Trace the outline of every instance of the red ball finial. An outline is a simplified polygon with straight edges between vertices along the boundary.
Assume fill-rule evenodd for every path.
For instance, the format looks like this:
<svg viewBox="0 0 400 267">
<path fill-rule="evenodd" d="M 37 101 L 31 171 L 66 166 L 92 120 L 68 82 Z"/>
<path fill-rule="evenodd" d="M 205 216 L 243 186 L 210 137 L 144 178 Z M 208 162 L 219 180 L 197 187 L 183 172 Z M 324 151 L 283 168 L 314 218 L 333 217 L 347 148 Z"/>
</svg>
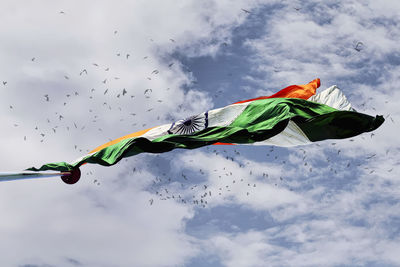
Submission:
<svg viewBox="0 0 400 267">
<path fill-rule="evenodd" d="M 76 169 L 71 170 L 69 174 L 62 175 L 61 177 L 62 181 L 66 183 L 67 184 L 74 184 L 79 181 L 81 174 L 80 169 L 78 168 L 74 168 Z"/>
</svg>

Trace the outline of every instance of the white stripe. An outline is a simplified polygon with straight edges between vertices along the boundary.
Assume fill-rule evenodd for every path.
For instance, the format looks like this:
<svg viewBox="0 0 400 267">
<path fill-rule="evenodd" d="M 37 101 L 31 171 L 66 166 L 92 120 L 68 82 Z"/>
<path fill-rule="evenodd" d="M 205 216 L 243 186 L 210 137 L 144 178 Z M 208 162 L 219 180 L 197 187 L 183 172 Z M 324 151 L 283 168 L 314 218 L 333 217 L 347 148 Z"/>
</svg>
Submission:
<svg viewBox="0 0 400 267">
<path fill-rule="evenodd" d="M 247 103 L 233 104 L 225 107 L 212 110 L 211 109 L 208 113 L 209 122 L 208 120 L 208 127 L 222 126 L 220 127 L 222 127 L 230 125 L 243 111 L 251 102 L 245 102 Z"/>
<path fill-rule="evenodd" d="M 350 103 L 347 99 L 346 97 L 340 89 L 335 85 L 334 85 L 315 95 L 311 96 L 308 100 L 314 102 L 327 105 L 336 109 L 341 110 L 353 111 L 353 108 L 352 108 Z"/>
<path fill-rule="evenodd" d="M 304 133 L 295 122 L 289 120 L 289 122 L 287 126 L 283 131 L 276 135 L 268 139 L 258 142 L 250 144 L 248 145 L 274 145 L 279 146 L 288 147 L 307 144 L 312 143 Z"/>
<path fill-rule="evenodd" d="M 169 133 L 166 131 L 168 131 L 172 125 L 173 124 L 163 124 L 165 125 L 158 126 L 154 128 L 153 128 L 142 135 L 137 137 L 144 137 L 151 141 L 157 138 L 165 135 Z M 135 138 L 137 138 L 136 136 Z"/>
<path fill-rule="evenodd" d="M 221 108 L 215 109 L 208 111 L 208 127 L 215 127 L 217 126 L 222 127 L 227 126 L 233 122 L 243 111 L 251 102 L 248 102 L 239 104 L 234 104 Z M 168 134 L 168 130 L 170 129 L 172 124 L 166 124 L 159 126 L 152 129 L 142 135 L 137 137 L 145 137 L 151 141 L 157 138 Z"/>
</svg>

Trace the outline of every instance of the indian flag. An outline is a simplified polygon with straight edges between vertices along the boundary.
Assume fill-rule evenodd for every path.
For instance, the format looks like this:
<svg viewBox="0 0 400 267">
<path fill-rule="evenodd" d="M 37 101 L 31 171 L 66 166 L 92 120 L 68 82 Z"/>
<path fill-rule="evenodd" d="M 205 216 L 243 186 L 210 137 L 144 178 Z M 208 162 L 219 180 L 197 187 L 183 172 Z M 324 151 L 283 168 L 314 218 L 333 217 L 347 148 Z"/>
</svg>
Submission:
<svg viewBox="0 0 400 267">
<path fill-rule="evenodd" d="M 316 79 L 305 85 L 293 85 L 285 88 L 275 94 L 238 102 L 225 107 L 211 110 L 171 123 L 129 134 L 95 148 L 88 154 L 71 163 L 63 162 L 46 164 L 37 169 L 33 167 L 27 170 L 40 171 L 47 170 L 70 171 L 86 163 L 94 163 L 106 166 L 114 165 L 120 160 L 143 152 L 156 153 L 166 152 L 176 148 L 192 149 L 209 145 L 226 145 L 243 144 L 289 146 L 303 145 L 327 139 L 341 139 L 354 136 L 377 129 L 385 121 L 382 116 L 373 117 L 368 115 L 356 112 L 347 99 L 337 86 L 333 86 L 317 94 L 316 90 L 320 85 L 320 80 Z"/>
</svg>

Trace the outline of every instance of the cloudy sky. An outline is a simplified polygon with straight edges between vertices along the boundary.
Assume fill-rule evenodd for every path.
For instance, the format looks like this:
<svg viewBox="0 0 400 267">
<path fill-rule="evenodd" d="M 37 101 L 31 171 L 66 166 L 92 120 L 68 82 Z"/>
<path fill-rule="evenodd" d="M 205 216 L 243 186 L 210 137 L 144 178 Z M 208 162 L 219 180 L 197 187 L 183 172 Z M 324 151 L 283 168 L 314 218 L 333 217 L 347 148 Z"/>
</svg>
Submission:
<svg viewBox="0 0 400 267">
<path fill-rule="evenodd" d="M 322 80 L 319 91 L 336 84 L 346 95 L 356 110 L 372 115 L 383 114 L 387 121 L 376 131 L 345 140 L 330 140 L 307 146 L 288 148 L 261 146 L 217 146 L 191 150 L 177 150 L 162 154 L 143 154 L 123 160 L 112 168 L 85 164 L 81 180 L 76 185 L 65 185 L 58 177 L 0 183 L 0 261 L 2 266 L 48 267 L 53 266 L 117 267 L 132 266 L 400 266 L 400 260 L 400 138 L 400 109 L 395 99 L 400 99 L 400 16 L 400 2 L 396 0 L 326 1 L 221 0 L 51 1 L 23 1 L 1 0 L 0 5 L 0 101 L 1 139 L 0 171 L 18 171 L 49 162 L 72 161 L 105 142 L 133 132 L 166 123 L 241 100 L 271 94 L 291 84 L 304 84 L 318 77 Z"/>
</svg>

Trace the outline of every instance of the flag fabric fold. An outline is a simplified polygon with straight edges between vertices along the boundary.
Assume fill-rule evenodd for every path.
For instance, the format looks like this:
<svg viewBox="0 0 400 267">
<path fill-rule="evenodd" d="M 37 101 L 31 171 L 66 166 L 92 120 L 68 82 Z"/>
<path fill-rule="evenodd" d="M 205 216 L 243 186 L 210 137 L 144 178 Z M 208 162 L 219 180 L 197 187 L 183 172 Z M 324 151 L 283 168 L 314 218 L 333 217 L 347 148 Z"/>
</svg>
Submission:
<svg viewBox="0 0 400 267">
<path fill-rule="evenodd" d="M 241 101 L 222 108 L 207 111 L 173 123 L 163 125 L 127 135 L 107 143 L 95 149 L 88 154 L 71 163 L 62 162 L 46 164 L 38 168 L 31 167 L 27 170 L 39 171 L 48 170 L 68 171 L 87 163 L 94 163 L 106 166 L 114 165 L 123 158 L 145 152 L 154 153 L 166 152 L 177 148 L 192 149 L 208 145 L 219 144 L 245 144 L 291 146 L 300 145 L 328 139 L 341 139 L 350 137 L 377 129 L 384 121 L 382 116 L 373 117 L 362 113 L 355 112 L 342 92 L 335 85 L 315 95 L 316 89 L 321 85 L 318 78 L 306 85 L 293 85 L 285 88 L 273 95 Z"/>
</svg>

